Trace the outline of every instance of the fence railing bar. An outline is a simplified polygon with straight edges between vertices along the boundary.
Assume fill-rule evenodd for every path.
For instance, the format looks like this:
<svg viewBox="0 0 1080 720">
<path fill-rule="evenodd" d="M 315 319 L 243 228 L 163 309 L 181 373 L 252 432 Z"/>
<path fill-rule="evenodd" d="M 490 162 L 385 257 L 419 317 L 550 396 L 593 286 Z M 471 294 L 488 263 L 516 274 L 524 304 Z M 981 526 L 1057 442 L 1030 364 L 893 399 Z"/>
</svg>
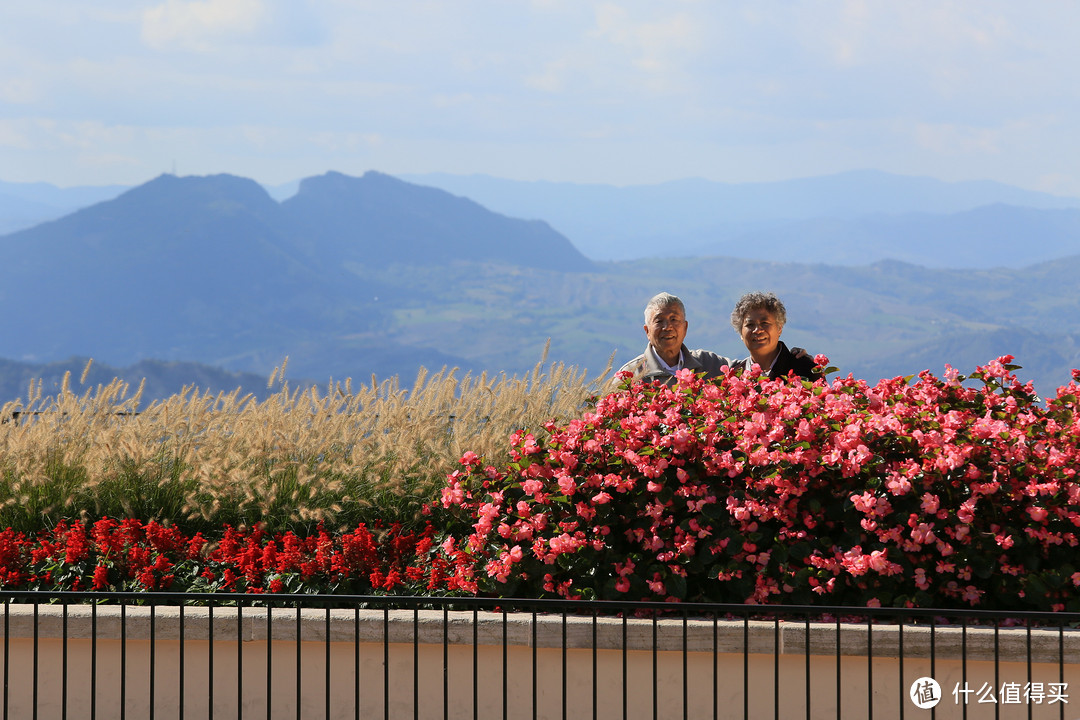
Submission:
<svg viewBox="0 0 1080 720">
<path fill-rule="evenodd" d="M 237 720 L 242 720 L 243 716 L 243 649 L 244 645 L 243 628 L 243 602 L 238 601 L 236 606 L 237 610 L 236 616 L 237 630 Z"/>
<path fill-rule="evenodd" d="M 937 621 L 932 621 L 930 628 L 930 677 L 936 677 L 936 633 Z M 935 720 L 937 710 L 936 706 L 931 709 L 931 720 Z"/>
<path fill-rule="evenodd" d="M 964 690 L 968 690 L 968 621 L 961 616 L 960 623 L 960 680 L 963 684 L 962 686 Z M 964 720 L 968 720 L 968 712 L 967 693 L 964 693 L 964 701 L 960 717 Z"/>
<path fill-rule="evenodd" d="M 296 714 L 296 720 L 302 720 L 302 618 L 301 605 L 297 603 L 295 615 L 295 625 L 296 637 L 295 644 L 296 648 L 295 688 Z"/>
<path fill-rule="evenodd" d="M 872 648 L 873 640 L 873 626 L 872 619 L 868 617 L 867 624 L 867 680 L 868 696 L 867 701 L 868 707 L 867 720 L 873 720 L 873 652 Z"/>
<path fill-rule="evenodd" d="M 658 668 L 657 645 L 656 641 L 657 637 L 657 618 L 655 613 L 652 618 L 652 697 L 653 719 L 657 720 L 659 716 L 658 713 L 658 693 L 659 689 L 658 682 Z"/>
<path fill-rule="evenodd" d="M 811 696 L 812 680 L 811 678 L 810 627 L 811 616 L 808 614 L 805 619 L 804 626 L 804 645 L 805 667 L 805 675 L 804 679 L 805 687 L 805 706 L 806 720 L 811 720 Z"/>
<path fill-rule="evenodd" d="M 39 606 L 35 604 L 34 609 L 33 654 L 33 661 L 32 665 L 33 675 L 33 719 L 37 720 L 38 714 L 39 667 Z"/>
<path fill-rule="evenodd" d="M 331 720 L 331 616 L 330 607 L 326 605 L 325 610 L 325 684 L 324 688 L 325 700 L 325 720 Z"/>
<path fill-rule="evenodd" d="M 898 686 L 900 690 L 898 697 L 899 704 L 898 713 L 899 720 L 904 720 L 906 692 L 905 694 L 904 671 L 904 636 L 903 632 L 904 628 L 903 617 L 898 625 Z"/>
<path fill-rule="evenodd" d="M 473 720 L 479 720 L 479 679 L 478 624 L 478 609 L 474 606 L 472 610 L 473 627 L 472 630 L 472 660 L 473 664 L 472 673 L 472 696 Z"/>
<path fill-rule="evenodd" d="M 207 622 L 208 636 L 209 640 L 208 645 L 208 658 L 207 662 L 208 684 L 208 710 L 207 717 L 212 720 L 214 716 L 214 651 L 215 643 L 213 642 L 214 636 L 214 605 L 208 606 Z"/>
<path fill-rule="evenodd" d="M 419 720 L 420 716 L 419 707 L 419 643 L 418 639 L 419 631 L 419 607 L 413 607 L 413 706 L 414 720 Z M 302 720 L 298 716 L 297 720 Z"/>
<path fill-rule="evenodd" d="M 715 614 L 712 619 L 712 654 L 713 658 L 712 677 L 712 692 L 713 720 L 718 720 L 719 716 L 719 675 L 718 677 L 719 663 L 718 632 L 718 619 Z"/>
<path fill-rule="evenodd" d="M 567 720 L 567 638 L 566 634 L 567 628 L 567 617 L 565 609 L 561 618 L 561 654 L 562 662 L 561 685 L 561 714 L 562 720 Z"/>
<path fill-rule="evenodd" d="M 773 641 L 773 696 L 774 720 L 780 720 L 780 704 L 779 699 L 780 677 L 780 624 L 779 617 L 775 617 L 773 622 L 774 626 Z"/>
<path fill-rule="evenodd" d="M 743 690 L 744 718 L 749 718 L 749 651 L 749 616 L 744 616 L 743 629 Z"/>
<path fill-rule="evenodd" d="M 531 698 L 532 712 L 531 716 L 533 720 L 537 720 L 538 716 L 538 683 L 537 660 L 537 610 L 534 605 L 531 615 L 531 669 L 532 689 Z"/>
<path fill-rule="evenodd" d="M 1032 629 L 1030 624 L 1026 624 L 1026 658 L 1027 680 L 1028 686 L 1030 689 L 1030 684 L 1033 680 L 1032 665 L 1032 654 L 1031 633 Z M 1032 720 L 1033 714 L 1033 703 L 1027 702 L 1027 710 L 1028 720 Z"/>
<path fill-rule="evenodd" d="M 4 598 L 4 638 L 3 659 L 4 663 L 3 678 L 3 708 L 4 718 L 9 717 L 9 679 L 10 657 L 10 598 Z"/>
<path fill-rule="evenodd" d="M 623 613 L 621 619 L 621 672 L 622 716 L 623 720 L 627 720 L 628 716 L 628 663 L 627 632 L 628 628 L 627 621 L 627 615 Z"/>
<path fill-rule="evenodd" d="M 272 640 L 273 636 L 272 623 L 274 604 L 268 603 L 266 609 L 266 710 L 267 720 L 272 720 L 273 692 L 273 657 Z"/>
<path fill-rule="evenodd" d="M 449 641 L 448 632 L 449 628 L 448 607 L 444 605 L 443 610 L 443 665 L 442 669 L 443 711 L 443 720 L 449 720 Z"/>
<path fill-rule="evenodd" d="M 502 617 L 502 716 L 503 720 L 507 720 L 508 716 L 508 616 L 504 613 Z"/>
<path fill-rule="evenodd" d="M 90 714 L 91 720 L 96 719 L 97 665 L 97 604 L 91 605 L 91 687 Z"/>
<path fill-rule="evenodd" d="M 994 692 L 999 693 L 1002 686 L 1000 682 L 1000 658 L 999 637 L 1000 623 L 995 621 L 994 630 Z M 994 702 L 995 720 L 999 720 L 1000 716 L 1001 699 L 999 696 L 998 702 Z"/>
<path fill-rule="evenodd" d="M 682 618 L 682 684 L 683 682 L 682 691 L 683 720 L 688 720 L 689 699 L 688 696 L 688 615 L 684 612 Z"/>
<path fill-rule="evenodd" d="M 120 668 L 120 720 L 125 720 L 126 714 L 126 701 L 127 659 L 127 642 L 126 633 L 127 629 L 126 616 L 127 605 L 121 605 L 121 640 L 120 651 L 121 655 Z"/>
<path fill-rule="evenodd" d="M 595 609 L 592 615 L 591 629 L 592 633 L 592 682 L 591 695 L 592 703 L 592 720 L 597 720 L 598 716 L 598 661 L 597 630 L 598 618 Z"/>
<path fill-rule="evenodd" d="M 156 676 L 155 672 L 156 648 L 156 607 L 151 600 L 150 609 L 150 632 L 149 655 L 149 711 L 148 720 L 154 720 L 155 716 L 155 704 Z"/>
<path fill-rule="evenodd" d="M 178 716 L 179 720 L 184 720 L 185 714 L 185 605 L 179 605 L 178 633 L 179 637 L 178 672 Z"/>
<path fill-rule="evenodd" d="M 841 651 L 842 647 L 841 642 L 841 618 L 837 616 L 835 622 L 836 674 L 836 716 L 837 720 L 841 720 L 842 716 L 841 712 L 842 702 L 842 674 Z"/>
<path fill-rule="evenodd" d="M 384 720 L 389 720 L 390 716 L 390 661 L 389 657 L 390 653 L 389 628 L 389 605 L 383 607 L 383 645 L 384 667 Z"/>
<path fill-rule="evenodd" d="M 61 693 L 62 697 L 61 704 L 61 716 L 63 720 L 67 720 L 68 698 L 68 605 L 64 602 L 62 613 L 62 646 Z"/>
<path fill-rule="evenodd" d="M 1063 684 L 1065 682 L 1064 677 L 1064 625 L 1062 620 L 1058 627 L 1058 653 L 1059 675 L 1059 682 Z M 1059 703 L 1059 716 L 1060 720 L 1065 720 L 1065 703 Z"/>
<path fill-rule="evenodd" d="M 354 607 L 354 673 L 355 679 L 353 691 L 354 713 L 354 720 L 360 720 L 361 672 L 360 631 L 360 611 L 359 607 Z"/>
</svg>

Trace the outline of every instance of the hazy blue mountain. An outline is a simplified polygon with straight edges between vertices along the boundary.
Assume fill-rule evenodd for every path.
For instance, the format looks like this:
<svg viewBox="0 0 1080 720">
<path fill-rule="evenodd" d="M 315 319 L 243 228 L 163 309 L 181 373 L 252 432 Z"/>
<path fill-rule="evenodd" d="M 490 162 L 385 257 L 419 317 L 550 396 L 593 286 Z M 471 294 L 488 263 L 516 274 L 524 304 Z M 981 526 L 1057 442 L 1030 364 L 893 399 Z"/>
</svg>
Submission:
<svg viewBox="0 0 1080 720">
<path fill-rule="evenodd" d="M 0 272 L 0 299 L 21 309 L 0 319 L 0 355 L 20 359 L 67 357 L 75 352 L 122 365 L 148 356 L 169 359 L 200 359 L 232 356 L 237 341 L 274 350 L 283 357 L 276 339 L 290 328 L 321 324 L 327 306 L 341 308 L 339 289 L 305 264 L 282 231 L 281 208 L 252 180 L 223 175 L 206 178 L 180 178 L 164 175 L 113 200 L 86 208 L 64 218 L 0 238 L 4 262 Z M 349 322 L 369 322 L 372 318 L 355 314 Z"/>
<path fill-rule="evenodd" d="M 501 262 L 585 270 L 592 264 L 543 223 L 519 221 L 490 213 L 471 201 L 374 173 L 355 179 L 335 173 L 307 180 L 298 195 L 281 205 L 252 180 L 226 175 L 180 178 L 166 174 L 115 198 L 39 226 L 0 237 L 0 300 L 10 309 L 0 317 L 0 355 L 28 362 L 52 361 L 78 353 L 121 366 L 147 357 L 199 361 L 234 369 L 267 373 L 289 355 L 295 372 L 314 376 L 414 374 L 420 365 L 473 367 L 471 362 L 448 349 L 395 344 L 384 332 L 400 305 L 411 302 L 397 282 L 384 282 L 375 269 L 393 264 L 438 266 L 448 261 Z"/>
<path fill-rule="evenodd" d="M 1080 208 L 1080 200 L 1020 189 L 991 181 L 950 182 L 866 170 L 787 181 L 733 184 L 691 179 L 649 185 L 621 187 L 564 183 L 512 181 L 479 175 L 461 176 L 442 174 L 402 175 L 406 179 L 467 196 L 491 209 L 518 217 L 542 218 L 568 237 L 586 256 L 598 260 L 682 256 L 705 252 L 730 254 L 732 245 L 744 245 L 743 251 L 758 259 L 769 257 L 767 248 L 755 247 L 749 240 L 759 233 L 797 243 L 802 220 L 850 221 L 874 215 L 932 214 L 951 215 L 998 203 L 1037 209 Z M 820 259 L 839 262 L 822 255 Z"/>
<path fill-rule="evenodd" d="M 593 266 L 571 243 L 540 220 L 526 221 L 495 214 L 474 202 L 434 188 L 418 186 L 381 173 L 369 172 L 359 179 L 333 172 L 303 180 L 296 195 L 280 204 L 296 239 L 315 263 L 330 257 L 335 262 L 380 266 L 402 261 L 412 264 L 443 264 L 455 261 L 488 261 L 577 272 Z"/>
<path fill-rule="evenodd" d="M 186 388 L 199 394 L 223 392 L 227 394 L 239 389 L 242 395 L 250 394 L 261 400 L 280 389 L 281 385 L 276 382 L 273 388 L 267 388 L 267 377 L 250 373 L 236 373 L 198 363 L 143 360 L 130 366 L 120 368 L 93 362 L 84 383 L 81 379 L 88 359 L 73 357 L 65 360 L 43 364 L 29 363 L 0 359 L 0 404 L 17 400 L 26 401 L 31 381 L 40 381 L 40 389 L 43 397 L 53 396 L 60 391 L 65 374 L 70 373 L 69 389 L 80 396 L 89 389 L 108 384 L 118 378 L 130 385 L 125 397 L 132 397 L 143 382 L 142 405 L 177 394 Z M 298 384 L 290 380 L 290 388 Z"/>
<path fill-rule="evenodd" d="M 930 267 L 985 268 L 1002 266 L 1017 267 L 1080 253 L 1080 209 L 1040 209 L 993 204 L 961 212 L 943 215 L 916 213 L 897 215 L 876 214 L 857 218 L 824 218 L 801 221 L 763 229 L 724 234 L 692 235 L 684 238 L 683 256 L 723 255 L 763 259 L 766 252 L 771 256 L 794 262 L 825 262 L 847 265 L 869 264 L 888 258 Z"/>
<path fill-rule="evenodd" d="M 0 234 L 11 232 L 38 224 L 58 217 L 77 208 L 61 210 L 54 206 L 38 201 L 0 192 Z"/>
<path fill-rule="evenodd" d="M 47 183 L 15 183 L 0 181 L 0 235 L 29 227 L 58 218 L 84 207 L 116 197 L 128 188 L 119 185 L 97 186 L 80 186 L 63 188 Z"/>
</svg>

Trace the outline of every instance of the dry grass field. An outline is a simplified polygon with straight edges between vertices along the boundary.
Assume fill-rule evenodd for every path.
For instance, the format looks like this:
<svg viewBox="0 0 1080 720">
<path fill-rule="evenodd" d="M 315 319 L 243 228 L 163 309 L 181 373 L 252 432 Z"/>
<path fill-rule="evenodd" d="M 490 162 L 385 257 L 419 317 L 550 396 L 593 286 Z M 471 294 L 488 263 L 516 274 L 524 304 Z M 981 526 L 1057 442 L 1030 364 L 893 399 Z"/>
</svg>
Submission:
<svg viewBox="0 0 1080 720">
<path fill-rule="evenodd" d="M 358 385 L 348 382 L 301 391 L 279 381 L 280 390 L 262 402 L 234 394 L 200 395 L 194 388 L 141 407 L 140 392 L 119 381 L 75 393 L 69 376 L 56 396 L 44 396 L 32 385 L 25 400 L 4 405 L 0 427 L 0 526 L 30 531 L 50 526 L 60 518 L 131 517 L 172 522 L 191 531 L 262 522 L 268 530 L 309 530 L 322 521 L 330 530 L 368 521 L 417 523 L 423 503 L 436 496 L 444 478 L 467 449 L 496 463 L 505 458 L 509 435 L 521 427 L 540 434 L 544 421 L 578 416 L 611 369 L 591 379 L 575 368 L 541 362 L 526 376 L 459 375 L 457 371 L 421 372 L 411 387 L 403 387 L 397 378 Z"/>
</svg>

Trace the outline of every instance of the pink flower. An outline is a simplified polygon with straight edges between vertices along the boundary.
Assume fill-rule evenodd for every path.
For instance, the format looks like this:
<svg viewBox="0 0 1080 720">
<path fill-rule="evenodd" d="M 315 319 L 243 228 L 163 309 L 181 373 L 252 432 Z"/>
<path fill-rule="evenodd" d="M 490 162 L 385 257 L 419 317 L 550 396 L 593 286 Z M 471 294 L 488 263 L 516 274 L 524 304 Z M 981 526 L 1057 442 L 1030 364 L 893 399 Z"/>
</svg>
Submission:
<svg viewBox="0 0 1080 720">
<path fill-rule="evenodd" d="M 931 524 L 921 523 L 911 531 L 911 538 L 917 543 L 924 545 L 934 541 L 936 538 L 932 529 L 933 525 Z"/>
<path fill-rule="evenodd" d="M 937 513 L 940 507 L 940 499 L 936 495 L 929 493 L 925 493 L 923 496 L 921 506 L 923 511 L 928 514 L 933 515 Z"/>
</svg>

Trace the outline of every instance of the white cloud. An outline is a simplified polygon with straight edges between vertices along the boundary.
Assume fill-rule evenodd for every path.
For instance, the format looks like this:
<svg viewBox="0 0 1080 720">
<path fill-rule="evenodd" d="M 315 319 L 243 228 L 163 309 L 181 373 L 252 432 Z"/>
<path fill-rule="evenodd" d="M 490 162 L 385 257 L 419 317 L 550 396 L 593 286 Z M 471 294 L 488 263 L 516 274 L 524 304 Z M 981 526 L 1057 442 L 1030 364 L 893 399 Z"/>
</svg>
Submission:
<svg viewBox="0 0 1080 720">
<path fill-rule="evenodd" d="M 141 35 L 144 42 L 154 49 L 178 46 L 188 49 L 205 49 L 221 38 L 250 35 L 258 28 L 265 15 L 265 8 L 260 0 L 166 0 L 162 4 L 149 8 L 143 13 Z"/>
<path fill-rule="evenodd" d="M 631 54 L 633 65 L 639 69 L 651 72 L 665 72 L 676 68 L 681 58 L 697 50 L 700 45 L 698 27 L 689 15 L 682 12 L 657 18 L 641 19 L 632 15 L 625 7 L 612 3 L 604 3 L 596 8 L 596 36 L 623 48 Z"/>
<path fill-rule="evenodd" d="M 29 105 L 40 99 L 41 95 L 39 85 L 29 77 L 10 77 L 0 80 L 0 102 L 8 103 L 16 105 Z"/>
<path fill-rule="evenodd" d="M 955 178 L 982 176 L 1025 185 L 1067 185 L 1079 163 L 1080 87 L 1072 80 L 1080 55 L 1075 36 L 1080 6 L 1058 2 L 1020 5 L 1011 0 L 763 0 L 756 2 L 656 0 L 393 0 L 44 0 L 0 6 L 0 140 L 11 152 L 0 157 L 2 172 L 71 181 L 53 171 L 85 155 L 138 157 L 157 173 L 179 156 L 185 165 L 215 171 L 293 177 L 327 169 L 357 169 L 378 161 L 386 169 L 494 172 L 508 168 L 521 176 L 614 181 L 666 179 L 694 174 L 732 181 L 871 166 Z"/>
<path fill-rule="evenodd" d="M 25 131 L 24 123 L 17 121 L 4 119 L 0 119 L 0 148 L 8 148 L 22 150 L 27 150 L 32 149 L 33 144 Z"/>
</svg>

